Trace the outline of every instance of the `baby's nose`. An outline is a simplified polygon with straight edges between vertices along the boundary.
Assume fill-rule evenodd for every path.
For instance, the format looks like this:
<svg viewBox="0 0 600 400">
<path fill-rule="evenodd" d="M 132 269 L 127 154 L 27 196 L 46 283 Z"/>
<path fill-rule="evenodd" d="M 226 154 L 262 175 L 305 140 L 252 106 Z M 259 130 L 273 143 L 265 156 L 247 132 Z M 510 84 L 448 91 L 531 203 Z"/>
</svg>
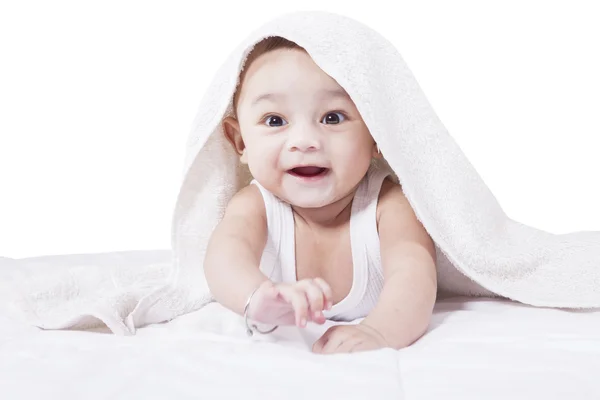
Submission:
<svg viewBox="0 0 600 400">
<path fill-rule="evenodd" d="M 289 151 L 298 151 L 305 152 L 316 151 L 321 149 L 321 144 L 318 136 L 310 133 L 302 134 L 294 135 L 289 138 L 287 143 Z"/>
</svg>

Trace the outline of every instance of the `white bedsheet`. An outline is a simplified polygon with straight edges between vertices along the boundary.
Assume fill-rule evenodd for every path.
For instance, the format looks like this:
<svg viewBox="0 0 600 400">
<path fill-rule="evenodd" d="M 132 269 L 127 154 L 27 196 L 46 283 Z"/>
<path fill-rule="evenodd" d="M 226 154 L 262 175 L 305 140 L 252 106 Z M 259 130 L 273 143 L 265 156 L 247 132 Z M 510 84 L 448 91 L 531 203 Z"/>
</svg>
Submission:
<svg viewBox="0 0 600 400">
<path fill-rule="evenodd" d="M 385 350 L 349 355 L 320 356 L 311 354 L 302 340 L 271 343 L 265 338 L 253 342 L 242 336 L 226 336 L 200 330 L 211 311 L 202 310 L 181 317 L 169 323 L 141 328 L 136 336 L 122 337 L 97 331 L 42 331 L 9 318 L 6 308 L 11 281 L 16 274 L 39 268 L 59 268 L 84 262 L 108 265 L 118 259 L 120 263 L 153 262 L 169 259 L 169 251 L 53 256 L 19 260 L 0 258 L 0 399 L 245 399 L 406 399 L 600 399 L 600 311 L 565 311 L 530 307 L 503 300 L 456 298 L 439 300 L 429 332 L 416 344 L 400 351 Z"/>
</svg>

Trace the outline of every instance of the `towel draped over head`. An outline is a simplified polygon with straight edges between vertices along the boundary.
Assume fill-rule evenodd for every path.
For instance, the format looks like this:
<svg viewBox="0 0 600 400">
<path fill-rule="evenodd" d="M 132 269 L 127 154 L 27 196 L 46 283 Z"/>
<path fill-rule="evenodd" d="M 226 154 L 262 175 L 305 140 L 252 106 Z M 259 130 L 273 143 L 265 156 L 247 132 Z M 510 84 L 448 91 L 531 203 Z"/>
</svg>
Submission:
<svg viewBox="0 0 600 400">
<path fill-rule="evenodd" d="M 377 165 L 381 168 L 388 168 L 399 181 L 415 213 L 435 243 L 440 291 L 461 295 L 496 295 L 537 306 L 580 308 L 600 307 L 600 232 L 580 232 L 558 235 L 542 231 L 510 219 L 504 212 L 494 196 L 438 118 L 410 70 L 394 45 L 375 30 L 349 17 L 322 11 L 304 11 L 284 14 L 253 31 L 233 51 L 220 67 L 203 97 L 188 140 L 182 180 L 172 221 L 172 264 L 164 271 L 141 266 L 119 274 L 127 285 L 101 286 L 87 285 L 88 291 L 82 291 L 78 280 L 90 282 L 90 275 L 71 273 L 68 284 L 80 290 L 77 295 L 66 297 L 56 286 L 64 283 L 48 280 L 18 303 L 34 325 L 55 329 L 84 324 L 87 318 L 97 318 L 110 327 L 113 332 L 127 334 L 146 324 L 166 321 L 204 306 L 212 300 L 203 272 L 203 260 L 210 235 L 221 219 L 230 198 L 251 180 L 247 166 L 240 163 L 238 155 L 226 140 L 221 122 L 227 116 L 233 115 L 233 99 L 246 58 L 257 43 L 270 36 L 279 36 L 294 42 L 306 50 L 315 63 L 345 89 L 355 104 L 384 157 Z M 45 291 L 56 296 L 45 303 L 39 288 L 56 287 Z M 97 271 L 97 280 L 104 282 L 101 271 Z M 134 278 L 122 278 L 129 272 Z"/>
</svg>

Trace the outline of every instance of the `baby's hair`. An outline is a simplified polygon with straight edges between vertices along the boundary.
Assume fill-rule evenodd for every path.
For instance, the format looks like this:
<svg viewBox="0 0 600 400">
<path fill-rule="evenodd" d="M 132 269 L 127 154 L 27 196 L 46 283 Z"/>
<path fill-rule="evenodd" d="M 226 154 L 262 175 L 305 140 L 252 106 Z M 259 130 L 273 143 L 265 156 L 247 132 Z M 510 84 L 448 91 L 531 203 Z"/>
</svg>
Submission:
<svg viewBox="0 0 600 400">
<path fill-rule="evenodd" d="M 233 116 L 237 119 L 237 107 L 242 84 L 247 71 L 253 61 L 262 55 L 274 50 L 281 49 L 296 49 L 306 51 L 305 49 L 294 42 L 279 36 L 271 36 L 262 40 L 255 45 L 247 57 L 239 78 L 239 83 L 233 97 Z"/>
</svg>

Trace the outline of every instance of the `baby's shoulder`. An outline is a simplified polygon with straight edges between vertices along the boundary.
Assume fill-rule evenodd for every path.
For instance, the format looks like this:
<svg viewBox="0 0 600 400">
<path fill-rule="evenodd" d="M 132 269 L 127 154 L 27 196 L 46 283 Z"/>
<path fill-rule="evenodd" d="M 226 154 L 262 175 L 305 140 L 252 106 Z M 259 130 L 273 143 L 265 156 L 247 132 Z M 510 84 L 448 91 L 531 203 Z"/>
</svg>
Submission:
<svg viewBox="0 0 600 400">
<path fill-rule="evenodd" d="M 266 217 L 266 211 L 262 195 L 257 185 L 249 184 L 241 189 L 232 196 L 227 205 L 226 214 L 232 215 L 233 214 L 238 215 L 251 216 Z"/>
<path fill-rule="evenodd" d="M 403 192 L 402 185 L 393 181 L 390 177 L 386 177 L 383 181 L 378 197 L 377 208 L 377 221 L 379 221 L 381 214 L 401 214 L 401 211 L 407 207 L 411 208 L 410 204 Z"/>
<path fill-rule="evenodd" d="M 379 195 L 378 202 L 385 202 L 392 198 L 405 197 L 402 189 L 402 185 L 396 182 L 389 176 L 383 180 L 380 190 Z"/>
</svg>

